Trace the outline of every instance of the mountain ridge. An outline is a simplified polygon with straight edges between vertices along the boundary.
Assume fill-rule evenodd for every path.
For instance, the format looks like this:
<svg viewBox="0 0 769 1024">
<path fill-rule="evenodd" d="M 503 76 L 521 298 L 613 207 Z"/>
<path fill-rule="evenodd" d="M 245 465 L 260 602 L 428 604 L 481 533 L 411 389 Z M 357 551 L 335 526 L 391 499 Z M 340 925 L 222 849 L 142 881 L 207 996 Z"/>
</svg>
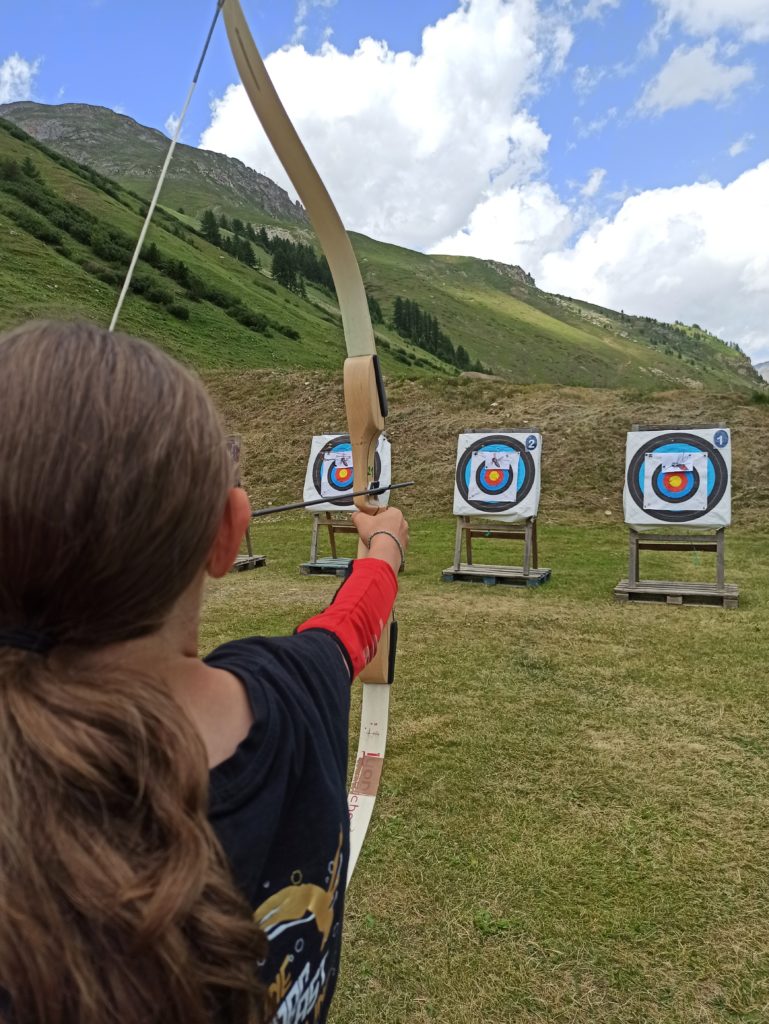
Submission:
<svg viewBox="0 0 769 1024">
<path fill-rule="evenodd" d="M 11 121 L 34 138 L 68 157 L 126 185 L 149 195 L 155 186 L 170 140 L 159 130 L 143 125 L 127 115 L 118 113 L 106 107 L 74 103 L 51 106 L 28 101 L 0 105 L 0 116 Z M 165 205 L 172 205 L 173 196 L 180 190 L 189 196 L 189 182 L 196 179 L 211 184 L 213 194 L 220 194 L 223 188 L 242 201 L 242 209 L 221 209 L 229 215 L 245 212 L 255 203 L 270 218 L 309 228 L 307 216 L 301 204 L 290 199 L 286 191 L 265 175 L 249 167 L 240 160 L 207 150 L 200 149 L 179 142 L 170 166 L 164 190 Z M 201 192 L 201 202 L 209 197 L 207 188 Z M 189 210 L 194 214 L 201 212 L 206 205 Z"/>
<path fill-rule="evenodd" d="M 498 376 L 522 384 L 571 384 L 587 387 L 627 387 L 650 391 L 672 388 L 728 390 L 763 387 L 763 383 L 739 349 L 694 326 L 664 324 L 647 317 L 632 317 L 575 299 L 541 292 L 525 269 L 474 257 L 432 256 L 350 233 L 369 295 L 380 304 L 384 317 L 376 328 L 391 372 L 452 374 L 457 371 L 397 334 L 391 312 L 396 298 L 407 299 L 440 322 L 440 330 Z M 222 174 L 201 178 L 196 160 L 211 161 L 212 153 L 184 148 L 187 161 L 172 190 L 164 190 L 149 240 L 161 229 L 184 241 L 176 262 L 195 249 L 196 274 L 212 279 L 236 284 L 240 297 L 226 318 L 216 350 L 222 365 L 293 365 L 326 366 L 328 357 L 303 342 L 290 350 L 266 348 L 253 336 L 254 351 L 248 356 L 236 322 L 257 324 L 267 320 L 301 339 L 320 339 L 330 331 L 341 342 L 339 314 L 332 294 L 309 287 L 307 302 L 274 283 L 269 266 L 270 252 L 256 248 L 257 267 L 249 269 L 202 240 L 200 218 L 192 211 L 211 208 L 253 210 L 254 223 L 268 226 L 270 232 L 309 243 L 313 238 L 303 214 L 280 187 L 231 158 L 213 154 Z M 138 235 L 140 219 L 168 141 L 160 132 L 103 108 L 77 103 L 48 108 L 38 104 L 16 104 L 0 108 L 0 112 L 33 120 L 36 133 L 49 141 L 41 143 L 16 125 L 12 139 L 16 161 L 32 160 L 52 187 L 77 195 L 91 217 L 121 224 L 121 246 Z M 194 341 L 213 311 L 202 318 L 198 295 L 186 311 L 190 319 L 170 323 L 159 309 L 146 309 L 137 328 L 154 338 L 185 335 L 187 344 L 198 346 L 205 366 L 217 365 L 209 340 Z M 56 148 L 64 133 L 71 153 L 102 153 L 83 169 L 109 166 L 131 172 L 116 184 L 94 179 L 89 192 L 65 179 L 68 173 L 87 180 L 94 171 L 78 171 L 80 160 L 64 170 Z M 81 272 L 95 263 L 86 253 L 78 256 L 80 269 L 60 274 L 59 304 L 77 310 L 82 292 Z M 48 279 L 47 263 L 58 256 L 40 246 L 24 280 L 10 276 L 5 297 L 6 311 L 13 309 L 13 287 L 27 295 L 32 274 Z M 0 249 L 16 236 L 25 217 L 14 197 L 0 193 L 12 222 L 4 236 L 0 216 Z M 166 276 L 164 310 L 184 302 L 178 279 Z M 264 209 L 261 192 L 247 184 L 256 181 L 283 204 Z M 43 316 L 48 308 L 40 293 L 24 309 Z M 123 152 L 116 156 L 115 128 L 129 140 Z M 114 270 L 98 269 L 103 281 L 120 275 L 117 263 Z M 168 257 L 180 244 L 165 237 Z"/>
</svg>

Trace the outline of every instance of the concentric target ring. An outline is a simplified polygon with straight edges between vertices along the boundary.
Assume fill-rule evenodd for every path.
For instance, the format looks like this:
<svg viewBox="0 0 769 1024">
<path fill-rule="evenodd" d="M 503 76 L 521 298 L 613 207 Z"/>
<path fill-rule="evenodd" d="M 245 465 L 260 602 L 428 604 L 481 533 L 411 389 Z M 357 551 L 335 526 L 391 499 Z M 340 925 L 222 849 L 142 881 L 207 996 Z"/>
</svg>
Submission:
<svg viewBox="0 0 769 1024">
<path fill-rule="evenodd" d="M 718 448 L 702 437 L 686 432 L 672 432 L 656 435 L 638 447 L 630 461 L 627 472 L 627 486 L 629 494 L 635 504 L 647 516 L 670 524 L 687 523 L 707 515 L 723 498 L 728 485 L 728 472 L 724 458 Z M 713 471 L 713 478 L 708 474 L 709 491 L 705 509 L 699 510 L 685 509 L 656 510 L 644 508 L 643 481 L 644 461 L 647 454 L 662 453 L 666 451 L 700 452 L 707 454 Z M 663 489 L 660 479 L 660 468 L 655 472 L 652 485 L 657 495 L 672 504 L 685 501 L 698 491 L 699 476 L 696 470 L 678 474 L 688 478 L 681 494 L 673 494 L 669 488 Z M 666 476 L 676 475 L 669 472 Z"/>
<path fill-rule="evenodd" d="M 652 487 L 656 495 L 661 499 L 672 504 L 684 502 L 690 499 L 692 495 L 698 492 L 700 485 L 700 474 L 694 467 L 689 471 L 683 470 L 662 472 L 662 467 L 657 467 L 652 478 Z"/>
<path fill-rule="evenodd" d="M 480 512 L 498 513 L 508 511 L 520 503 L 529 493 L 534 485 L 536 469 L 533 458 L 523 443 L 507 435 L 487 435 L 473 442 L 463 453 L 457 464 L 456 483 L 458 491 L 464 502 Z M 516 451 L 520 456 L 518 476 L 519 482 L 515 501 L 484 501 L 469 497 L 469 486 L 470 465 L 473 453 L 488 449 L 493 450 L 492 446 L 499 446 L 499 450 Z M 479 479 L 477 479 L 481 489 L 493 496 L 494 485 Z M 505 490 L 507 485 L 503 480 L 496 485 L 499 490 Z M 521 482 L 521 466 L 523 470 L 523 479 Z"/>
<path fill-rule="evenodd" d="M 329 475 L 329 482 L 335 491 L 339 492 L 338 498 L 323 495 L 321 489 L 326 455 L 334 451 L 351 452 L 351 447 L 349 434 L 343 434 L 333 438 L 322 447 L 317 454 L 313 464 L 312 475 L 313 485 L 319 497 L 324 497 L 331 504 L 341 507 L 352 507 L 354 500 L 347 496 L 353 489 L 354 479 L 352 471 L 349 476 L 333 471 Z M 375 467 L 376 479 L 381 479 L 382 466 L 378 449 L 375 454 Z"/>
</svg>

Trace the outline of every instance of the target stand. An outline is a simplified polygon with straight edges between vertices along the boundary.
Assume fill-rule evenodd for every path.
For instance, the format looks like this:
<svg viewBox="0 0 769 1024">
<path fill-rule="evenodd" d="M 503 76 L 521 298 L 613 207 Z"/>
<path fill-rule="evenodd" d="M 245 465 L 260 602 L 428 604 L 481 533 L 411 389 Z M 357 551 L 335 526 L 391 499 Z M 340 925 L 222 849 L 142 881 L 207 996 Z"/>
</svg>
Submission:
<svg viewBox="0 0 769 1024">
<path fill-rule="evenodd" d="M 241 572 L 262 567 L 268 563 L 265 555 L 258 555 L 254 554 L 249 523 L 246 531 L 244 540 L 246 551 L 238 554 L 229 572 Z M 234 486 L 241 487 L 241 463 L 242 441 L 240 435 L 230 435 L 227 439 L 227 447 L 235 467 L 235 481 Z"/>
<path fill-rule="evenodd" d="M 332 575 L 343 577 L 348 576 L 353 557 L 339 557 L 336 541 L 337 535 L 348 534 L 357 534 L 357 530 L 349 520 L 335 519 L 330 511 L 313 514 L 313 520 L 311 541 L 310 560 L 300 565 L 300 574 L 305 575 Z M 321 529 L 326 529 L 328 533 L 331 556 L 318 556 Z"/>
<path fill-rule="evenodd" d="M 347 534 L 358 535 L 348 515 L 355 512 L 354 500 L 349 496 L 355 490 L 352 448 L 349 433 L 331 433 L 313 436 L 304 484 L 304 500 L 315 502 L 312 512 L 312 529 L 309 561 L 302 563 L 299 568 L 302 575 L 330 575 L 345 577 L 349 574 L 355 553 L 348 557 L 340 556 L 337 546 L 337 536 Z M 392 483 L 391 446 L 388 438 L 383 433 L 378 440 L 373 467 L 374 477 L 383 488 Z M 325 529 L 328 533 L 331 556 L 319 556 L 320 535 Z M 390 495 L 385 493 L 381 500 L 386 507 Z"/>
<path fill-rule="evenodd" d="M 631 528 L 629 539 L 629 561 L 628 578 L 620 581 L 614 590 L 615 599 L 620 602 L 639 601 L 666 603 L 672 605 L 692 604 L 721 606 L 726 609 L 738 608 L 739 591 L 737 585 L 725 583 L 724 549 L 725 545 L 725 528 L 720 528 L 714 532 L 673 535 L 648 533 L 643 535 Z M 640 580 L 639 563 L 639 552 L 644 551 L 704 552 L 714 553 L 716 557 L 716 582 L 711 583 L 651 580 Z"/>
<path fill-rule="evenodd" d="M 518 524 L 509 524 L 473 521 L 469 516 L 457 516 L 457 523 L 453 565 L 442 572 L 442 581 L 447 582 L 478 582 L 488 586 L 503 584 L 521 587 L 536 587 L 548 581 L 551 576 L 551 568 L 540 568 L 538 562 L 537 519 L 533 516 Z M 473 562 L 473 538 L 524 541 L 523 564 L 519 566 L 493 565 Z M 466 562 L 461 561 L 463 539 L 466 551 Z"/>
<path fill-rule="evenodd" d="M 725 527 L 731 522 L 731 435 L 727 428 L 721 424 L 682 430 L 676 427 L 634 425 L 627 438 L 624 502 L 625 520 L 629 528 L 628 578 L 620 581 L 613 591 L 617 602 L 655 602 L 676 605 L 686 604 L 719 606 L 728 609 L 738 608 L 739 593 L 737 585 L 725 583 Z M 714 554 L 716 561 L 715 583 L 640 579 L 640 551 L 703 552 Z M 682 527 L 687 532 L 674 532 Z"/>
<path fill-rule="evenodd" d="M 246 531 L 245 540 L 246 552 L 238 554 L 230 572 L 240 572 L 258 568 L 267 565 L 267 559 L 265 555 L 255 555 L 250 534 L 250 524 Z"/>
</svg>

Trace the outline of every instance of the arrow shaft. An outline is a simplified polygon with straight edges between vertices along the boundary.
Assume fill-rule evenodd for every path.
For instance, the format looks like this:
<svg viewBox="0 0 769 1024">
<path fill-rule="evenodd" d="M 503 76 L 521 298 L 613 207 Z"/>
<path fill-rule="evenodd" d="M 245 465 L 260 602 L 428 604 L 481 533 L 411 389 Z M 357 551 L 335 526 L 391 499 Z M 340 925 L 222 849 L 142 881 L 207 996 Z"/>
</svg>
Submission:
<svg viewBox="0 0 769 1024">
<path fill-rule="evenodd" d="M 320 498 L 307 501 L 269 507 L 257 510 L 251 513 L 251 518 L 258 518 L 279 513 L 297 510 L 321 504 L 326 504 L 334 499 Z M 413 486 L 415 481 L 398 483 L 384 487 L 359 491 L 344 495 L 345 499 L 351 499 L 358 496 L 369 496 L 373 497 L 394 490 Z"/>
</svg>

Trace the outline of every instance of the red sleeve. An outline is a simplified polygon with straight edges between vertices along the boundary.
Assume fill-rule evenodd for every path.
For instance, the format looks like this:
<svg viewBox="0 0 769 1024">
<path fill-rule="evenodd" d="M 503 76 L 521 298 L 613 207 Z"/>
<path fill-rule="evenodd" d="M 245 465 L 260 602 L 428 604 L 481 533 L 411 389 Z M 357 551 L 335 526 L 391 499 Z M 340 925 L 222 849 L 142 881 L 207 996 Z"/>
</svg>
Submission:
<svg viewBox="0 0 769 1024">
<path fill-rule="evenodd" d="M 331 605 L 322 612 L 301 624 L 296 631 L 301 632 L 311 629 L 320 629 L 333 633 L 348 655 L 354 679 L 374 657 L 381 636 L 393 607 L 398 587 L 397 577 L 391 566 L 380 558 L 355 559 L 351 575 L 337 592 Z"/>
</svg>

